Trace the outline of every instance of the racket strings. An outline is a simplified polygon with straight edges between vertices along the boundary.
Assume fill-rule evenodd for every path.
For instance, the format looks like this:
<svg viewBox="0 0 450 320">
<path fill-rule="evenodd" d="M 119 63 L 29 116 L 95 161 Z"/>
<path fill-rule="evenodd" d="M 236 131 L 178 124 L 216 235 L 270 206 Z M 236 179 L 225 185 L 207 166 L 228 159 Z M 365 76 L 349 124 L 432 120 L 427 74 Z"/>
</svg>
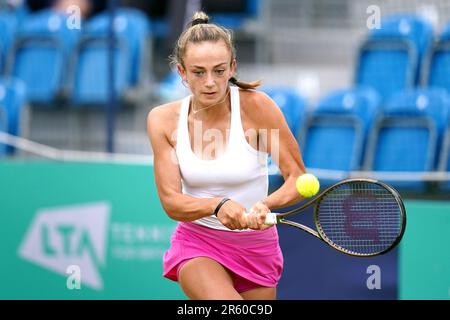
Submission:
<svg viewBox="0 0 450 320">
<path fill-rule="evenodd" d="M 371 255 L 382 252 L 390 248 L 400 235 L 402 226 L 402 213 L 397 200 L 391 192 L 380 185 L 366 182 L 351 182 L 339 186 L 331 191 L 321 200 L 317 218 L 317 226 L 324 240 L 336 247 L 346 252 L 361 255 Z"/>
</svg>

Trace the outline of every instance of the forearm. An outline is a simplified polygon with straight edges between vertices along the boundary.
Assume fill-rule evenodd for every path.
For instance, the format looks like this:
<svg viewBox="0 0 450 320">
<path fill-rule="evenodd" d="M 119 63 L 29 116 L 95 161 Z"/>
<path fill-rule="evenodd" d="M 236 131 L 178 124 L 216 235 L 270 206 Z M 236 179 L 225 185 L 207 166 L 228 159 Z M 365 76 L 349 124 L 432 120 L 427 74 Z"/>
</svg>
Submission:
<svg viewBox="0 0 450 320">
<path fill-rule="evenodd" d="M 183 194 L 178 193 L 167 197 L 161 201 L 164 209 L 169 217 L 177 221 L 193 221 L 205 217 L 210 216 L 214 211 L 218 204 L 223 198 L 197 198 Z"/>
<path fill-rule="evenodd" d="M 270 210 L 281 208 L 293 205 L 305 199 L 297 192 L 295 184 L 296 183 L 297 175 L 292 175 L 287 177 L 283 185 L 278 189 L 267 197 L 263 201 Z"/>
</svg>

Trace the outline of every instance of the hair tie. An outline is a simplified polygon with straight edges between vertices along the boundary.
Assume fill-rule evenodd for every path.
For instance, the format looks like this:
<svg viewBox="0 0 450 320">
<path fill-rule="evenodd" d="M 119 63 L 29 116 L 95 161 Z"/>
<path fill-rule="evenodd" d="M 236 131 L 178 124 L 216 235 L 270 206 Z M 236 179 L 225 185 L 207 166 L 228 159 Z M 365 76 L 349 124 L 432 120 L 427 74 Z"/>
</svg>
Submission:
<svg viewBox="0 0 450 320">
<path fill-rule="evenodd" d="M 191 24 L 191 26 L 197 25 L 200 24 L 208 24 L 208 20 L 203 18 L 196 18 L 198 19 L 194 19 Z"/>
<path fill-rule="evenodd" d="M 236 84 L 237 80 L 235 77 L 231 77 L 229 80 L 229 82 L 233 83 L 231 84 Z"/>
</svg>

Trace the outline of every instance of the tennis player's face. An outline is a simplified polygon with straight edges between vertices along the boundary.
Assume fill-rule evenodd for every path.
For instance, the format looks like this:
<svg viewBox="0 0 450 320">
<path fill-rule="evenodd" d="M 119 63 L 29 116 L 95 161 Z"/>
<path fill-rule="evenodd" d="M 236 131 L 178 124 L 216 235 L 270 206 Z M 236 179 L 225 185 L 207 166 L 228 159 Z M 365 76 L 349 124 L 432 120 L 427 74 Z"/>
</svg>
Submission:
<svg viewBox="0 0 450 320">
<path fill-rule="evenodd" d="M 216 103 L 222 100 L 227 92 L 228 84 L 228 80 L 235 74 L 236 63 L 233 59 L 231 63 L 231 52 L 223 41 L 211 42 L 210 40 L 195 44 L 190 42 L 187 46 L 185 56 L 183 60 L 185 68 L 180 65 L 178 66 L 180 74 L 188 84 L 197 102 L 202 105 L 209 105 L 212 103 Z"/>
</svg>

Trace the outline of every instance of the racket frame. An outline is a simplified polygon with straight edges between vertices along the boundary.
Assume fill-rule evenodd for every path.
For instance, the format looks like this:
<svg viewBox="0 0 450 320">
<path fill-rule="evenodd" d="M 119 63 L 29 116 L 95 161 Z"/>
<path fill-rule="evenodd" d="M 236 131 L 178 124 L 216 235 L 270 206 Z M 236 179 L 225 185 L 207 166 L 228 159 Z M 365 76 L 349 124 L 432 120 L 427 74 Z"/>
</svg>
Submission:
<svg viewBox="0 0 450 320">
<path fill-rule="evenodd" d="M 394 248 L 401 240 L 405 231 L 406 225 L 406 211 L 402 200 L 397 190 L 386 184 L 377 180 L 364 178 L 349 178 L 341 181 L 327 188 L 316 197 L 303 205 L 297 208 L 284 213 L 276 213 L 276 219 L 277 223 L 289 225 L 300 229 L 322 240 L 335 249 L 348 255 L 362 257 L 370 257 L 380 255 L 386 253 Z M 384 250 L 379 252 L 366 254 L 354 252 L 355 251 L 348 250 L 336 244 L 327 237 L 319 223 L 319 217 L 320 203 L 328 193 L 344 184 L 351 183 L 359 183 L 357 182 L 366 183 L 374 183 L 388 190 L 392 195 L 398 204 L 400 211 L 400 221 L 401 225 L 400 232 L 396 239 L 389 247 Z M 298 213 L 313 205 L 314 207 L 313 218 L 316 230 L 296 222 L 284 219 L 287 217 Z"/>
</svg>

